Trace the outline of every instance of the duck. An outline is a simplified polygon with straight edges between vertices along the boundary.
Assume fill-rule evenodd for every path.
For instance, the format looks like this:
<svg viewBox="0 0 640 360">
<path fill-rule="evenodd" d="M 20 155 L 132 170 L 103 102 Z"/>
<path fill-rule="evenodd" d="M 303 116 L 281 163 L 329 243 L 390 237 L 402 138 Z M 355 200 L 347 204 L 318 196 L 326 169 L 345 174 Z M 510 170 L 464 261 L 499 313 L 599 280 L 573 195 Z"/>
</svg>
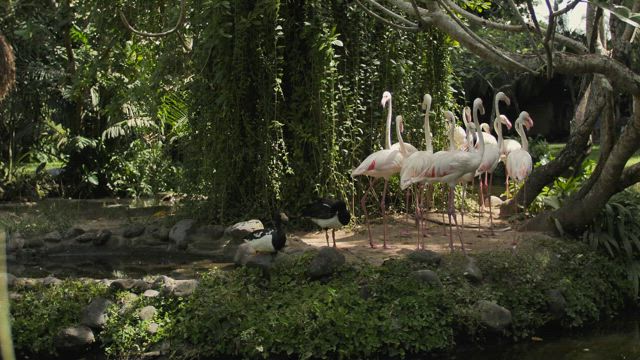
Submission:
<svg viewBox="0 0 640 360">
<path fill-rule="evenodd" d="M 344 201 L 327 198 L 319 199 L 305 206 L 302 211 L 302 217 L 308 217 L 313 222 L 325 231 L 327 246 L 329 245 L 328 229 L 332 229 L 333 248 L 336 248 L 335 234 L 335 230 L 349 224 L 351 216 Z"/>
<path fill-rule="evenodd" d="M 244 241 L 247 244 L 258 253 L 275 253 L 281 250 L 286 245 L 286 231 L 284 228 L 283 223 L 287 223 L 289 219 L 285 212 L 275 211 L 272 217 L 274 227 L 272 228 L 257 230 L 245 236 Z"/>
</svg>

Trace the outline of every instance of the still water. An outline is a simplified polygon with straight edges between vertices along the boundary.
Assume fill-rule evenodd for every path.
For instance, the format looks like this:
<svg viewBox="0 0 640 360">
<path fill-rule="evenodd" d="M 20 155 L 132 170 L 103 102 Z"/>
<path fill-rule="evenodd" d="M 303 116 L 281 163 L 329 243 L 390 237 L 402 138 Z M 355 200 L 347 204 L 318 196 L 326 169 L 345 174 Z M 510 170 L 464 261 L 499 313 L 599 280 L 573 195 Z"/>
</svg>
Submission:
<svg viewBox="0 0 640 360">
<path fill-rule="evenodd" d="M 515 344 L 488 347 L 482 350 L 475 349 L 458 352 L 444 359 L 453 360 L 467 360 L 509 360 L 514 359 L 523 360 L 640 360 L 640 313 L 634 313 L 618 318 L 602 322 L 596 325 L 582 329 L 572 334 L 557 334 L 544 336 L 540 335 L 541 340 L 530 340 Z"/>
</svg>

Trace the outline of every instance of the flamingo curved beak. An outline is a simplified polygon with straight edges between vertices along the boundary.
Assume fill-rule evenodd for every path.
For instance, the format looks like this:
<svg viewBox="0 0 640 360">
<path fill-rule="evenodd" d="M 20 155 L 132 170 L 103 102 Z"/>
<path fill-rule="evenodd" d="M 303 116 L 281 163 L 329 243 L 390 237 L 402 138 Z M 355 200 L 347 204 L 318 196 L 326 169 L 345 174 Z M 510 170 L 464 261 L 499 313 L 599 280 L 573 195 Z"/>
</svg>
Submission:
<svg viewBox="0 0 640 360">
<path fill-rule="evenodd" d="M 531 117 L 527 117 L 524 123 L 524 124 L 528 131 L 529 130 L 534 126 L 534 123 Z"/>
<path fill-rule="evenodd" d="M 510 130 L 512 127 L 512 123 L 507 119 L 504 120 L 506 121 L 505 124 L 506 125 L 508 130 Z"/>
</svg>

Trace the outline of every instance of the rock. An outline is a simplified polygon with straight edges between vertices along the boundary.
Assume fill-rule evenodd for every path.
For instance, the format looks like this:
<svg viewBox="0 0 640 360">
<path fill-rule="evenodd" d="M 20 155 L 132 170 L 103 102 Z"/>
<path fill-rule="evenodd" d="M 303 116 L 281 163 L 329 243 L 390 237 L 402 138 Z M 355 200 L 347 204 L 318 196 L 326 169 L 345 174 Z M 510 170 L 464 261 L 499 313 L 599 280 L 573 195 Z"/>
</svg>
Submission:
<svg viewBox="0 0 640 360">
<path fill-rule="evenodd" d="M 469 256 L 467 264 L 463 272 L 464 277 L 468 280 L 474 283 L 478 283 L 482 281 L 483 277 L 482 271 L 480 269 L 477 265 L 475 259 L 470 257 Z"/>
<path fill-rule="evenodd" d="M 100 297 L 98 297 L 92 301 L 89 305 L 85 307 L 82 314 L 81 323 L 82 324 L 94 329 L 102 329 L 106 323 L 106 314 L 108 307 L 113 304 L 110 300 Z"/>
<path fill-rule="evenodd" d="M 75 241 L 79 243 L 85 243 L 97 241 L 97 235 L 98 233 L 94 231 L 89 231 L 91 232 L 87 232 L 83 233 L 75 238 Z"/>
<path fill-rule="evenodd" d="M 6 275 L 6 282 L 8 287 L 11 288 L 16 285 L 17 279 L 17 277 L 10 273 L 0 273 L 0 276 L 4 275 L 5 277 Z"/>
<path fill-rule="evenodd" d="M 116 279 L 111 282 L 110 288 L 117 290 L 130 290 L 138 292 L 143 292 L 148 289 L 149 289 L 150 285 L 146 281 L 139 279 Z"/>
<path fill-rule="evenodd" d="M 552 314 L 555 319 L 559 319 L 563 317 L 566 313 L 567 302 L 561 291 L 558 289 L 550 289 L 545 294 L 547 305 L 551 314 Z"/>
<path fill-rule="evenodd" d="M 61 242 L 63 238 L 62 234 L 58 231 L 57 230 L 48 233 L 42 236 L 42 238 L 44 242 L 53 243 L 57 243 Z"/>
<path fill-rule="evenodd" d="M 233 261 L 236 265 L 244 266 L 250 258 L 254 256 L 256 253 L 253 247 L 251 247 L 249 243 L 244 243 L 238 246 L 238 247 L 235 255 Z"/>
<path fill-rule="evenodd" d="M 82 229 L 78 227 L 72 227 L 65 232 L 63 237 L 66 239 L 71 239 L 76 237 L 86 232 Z"/>
<path fill-rule="evenodd" d="M 120 308 L 118 312 L 120 315 L 124 315 L 132 309 L 135 302 L 138 298 L 139 297 L 135 294 L 130 292 L 124 292 L 126 293 L 122 294 L 118 300 L 118 304 Z"/>
<path fill-rule="evenodd" d="M 433 270 L 420 270 L 413 272 L 413 276 L 422 283 L 428 286 L 435 288 L 442 288 L 442 284 L 438 276 Z"/>
<path fill-rule="evenodd" d="M 107 243 L 111 237 L 112 233 L 109 229 L 104 229 L 97 232 L 96 237 L 92 240 L 94 246 L 101 246 Z"/>
<path fill-rule="evenodd" d="M 192 235 L 193 241 L 205 241 L 205 242 L 209 241 L 218 240 L 222 238 L 225 233 L 225 228 L 220 225 L 205 225 L 198 228 Z"/>
<path fill-rule="evenodd" d="M 169 229 L 163 226 L 159 226 L 155 225 L 148 228 L 148 232 L 151 234 L 152 238 L 165 242 L 167 242 L 170 240 L 169 235 Z"/>
<path fill-rule="evenodd" d="M 146 306 L 142 308 L 138 311 L 138 316 L 141 320 L 146 321 L 151 320 L 154 316 L 156 314 L 157 310 L 154 306 Z"/>
<path fill-rule="evenodd" d="M 48 276 L 42 279 L 42 284 L 46 286 L 57 285 L 63 282 L 62 281 L 62 280 L 52 276 Z"/>
<path fill-rule="evenodd" d="M 240 222 L 226 228 L 224 234 L 233 238 L 234 239 L 242 239 L 246 236 L 254 231 L 264 229 L 264 226 L 260 220 L 253 219 L 251 220 Z"/>
<path fill-rule="evenodd" d="M 23 248 L 25 244 L 25 240 L 17 233 L 16 234 L 10 235 L 9 235 L 7 240 L 6 251 L 9 252 L 14 252 L 19 250 Z"/>
<path fill-rule="evenodd" d="M 159 326 L 158 324 L 154 322 L 150 322 L 147 327 L 147 330 L 150 334 L 154 334 L 158 332 Z M 157 354 L 160 355 L 160 353 L 158 350 Z"/>
<path fill-rule="evenodd" d="M 254 268 L 258 268 L 262 270 L 263 274 L 268 276 L 272 267 L 273 267 L 274 258 L 275 257 L 271 254 L 258 253 L 248 258 L 245 264 L 246 267 Z"/>
<path fill-rule="evenodd" d="M 492 330 L 498 332 L 505 330 L 512 322 L 512 316 L 509 310 L 497 304 L 484 300 L 480 300 L 475 305 L 475 309 L 480 322 Z"/>
<path fill-rule="evenodd" d="M 196 221 L 192 219 L 184 219 L 175 224 L 172 228 L 169 233 L 169 239 L 177 245 L 178 249 L 183 250 L 188 247 L 188 237 Z"/>
<path fill-rule="evenodd" d="M 153 287 L 163 290 L 166 288 L 171 288 L 175 285 L 175 281 L 173 278 L 163 275 L 161 275 L 156 278 L 153 283 Z"/>
<path fill-rule="evenodd" d="M 143 294 L 143 296 L 150 298 L 156 297 L 159 296 L 159 291 L 151 289 L 147 289 Z"/>
<path fill-rule="evenodd" d="M 413 250 L 405 256 L 410 260 L 414 262 L 426 264 L 428 265 L 439 266 L 442 260 L 442 256 L 434 251 L 428 250 Z"/>
<path fill-rule="evenodd" d="M 9 300 L 18 301 L 23 299 L 23 295 L 21 293 L 13 292 L 9 292 Z"/>
<path fill-rule="evenodd" d="M 140 224 L 132 224 L 128 226 L 123 230 L 123 236 L 127 238 L 130 238 L 139 236 L 143 234 L 146 228 L 144 225 Z"/>
<path fill-rule="evenodd" d="M 95 338 L 92 331 L 89 327 L 82 325 L 69 327 L 60 330 L 54 340 L 55 346 L 58 349 L 70 351 L 77 351 L 81 350 L 95 342 Z"/>
<path fill-rule="evenodd" d="M 224 240 L 226 241 L 223 248 L 223 252 L 222 256 L 224 261 L 234 261 L 239 248 L 246 242 L 241 238 L 237 239 L 225 236 Z M 246 248 L 244 251 L 247 252 Z"/>
<path fill-rule="evenodd" d="M 43 239 L 41 238 L 28 238 L 30 239 L 26 239 L 24 243 L 24 248 L 36 249 L 37 248 L 43 247 L 45 244 Z"/>
<path fill-rule="evenodd" d="M 198 281 L 194 279 L 189 280 L 175 280 L 175 284 L 171 293 L 175 296 L 181 297 L 185 297 L 189 296 L 194 292 L 198 285 Z"/>
<path fill-rule="evenodd" d="M 308 274 L 311 279 L 318 279 L 333 274 L 340 266 L 344 265 L 346 261 L 344 255 L 336 249 L 332 247 L 322 247 L 312 260 L 308 270 Z"/>
</svg>

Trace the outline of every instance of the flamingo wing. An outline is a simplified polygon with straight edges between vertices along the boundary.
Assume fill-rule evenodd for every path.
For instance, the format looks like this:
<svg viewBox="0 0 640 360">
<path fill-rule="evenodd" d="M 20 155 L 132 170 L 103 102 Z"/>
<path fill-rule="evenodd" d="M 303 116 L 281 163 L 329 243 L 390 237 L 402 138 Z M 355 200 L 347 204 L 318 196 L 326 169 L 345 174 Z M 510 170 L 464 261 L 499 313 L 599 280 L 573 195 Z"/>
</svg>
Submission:
<svg viewBox="0 0 640 360">
<path fill-rule="evenodd" d="M 388 177 L 400 171 L 404 158 L 399 150 L 386 149 L 380 150 L 369 155 L 357 168 L 352 171 L 351 176 L 354 177 L 360 175 L 365 175 L 375 177 Z"/>
</svg>

